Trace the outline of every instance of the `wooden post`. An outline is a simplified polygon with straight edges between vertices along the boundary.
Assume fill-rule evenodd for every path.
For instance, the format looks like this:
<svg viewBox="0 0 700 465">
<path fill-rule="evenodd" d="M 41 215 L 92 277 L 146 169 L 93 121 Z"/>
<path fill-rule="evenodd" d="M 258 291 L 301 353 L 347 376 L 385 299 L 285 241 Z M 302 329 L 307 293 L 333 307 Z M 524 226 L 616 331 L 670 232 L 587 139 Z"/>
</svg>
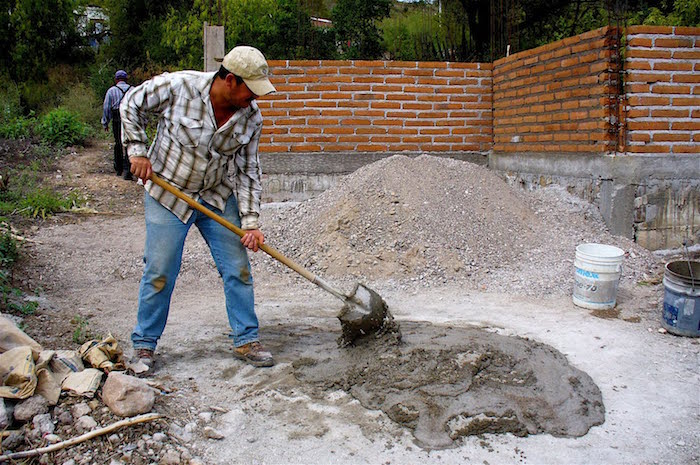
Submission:
<svg viewBox="0 0 700 465">
<path fill-rule="evenodd" d="M 217 71 L 221 63 L 215 61 L 215 58 L 223 58 L 225 54 L 225 47 L 224 26 L 210 26 L 205 21 L 203 29 L 204 59 L 204 72 Z"/>
</svg>

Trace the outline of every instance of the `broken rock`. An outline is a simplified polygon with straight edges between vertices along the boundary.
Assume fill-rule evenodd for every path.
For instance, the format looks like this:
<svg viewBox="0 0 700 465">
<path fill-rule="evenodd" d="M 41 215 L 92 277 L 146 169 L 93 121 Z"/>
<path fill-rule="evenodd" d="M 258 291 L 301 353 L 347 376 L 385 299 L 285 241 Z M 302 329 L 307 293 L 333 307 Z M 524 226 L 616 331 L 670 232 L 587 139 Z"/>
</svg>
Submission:
<svg viewBox="0 0 700 465">
<path fill-rule="evenodd" d="M 118 372 L 113 372 L 108 375 L 102 391 L 102 397 L 104 402 L 114 414 L 124 417 L 128 417 L 149 412 L 152 408 L 155 402 L 155 392 L 144 380 Z"/>
<path fill-rule="evenodd" d="M 95 419 L 90 416 L 86 415 L 79 418 L 78 419 L 75 424 L 75 429 L 81 433 L 84 433 L 92 430 L 97 427 L 97 423 Z"/>
<path fill-rule="evenodd" d="M 14 413 L 15 419 L 20 422 L 26 422 L 38 415 L 48 412 L 48 402 L 42 395 L 35 395 L 16 405 Z"/>
</svg>

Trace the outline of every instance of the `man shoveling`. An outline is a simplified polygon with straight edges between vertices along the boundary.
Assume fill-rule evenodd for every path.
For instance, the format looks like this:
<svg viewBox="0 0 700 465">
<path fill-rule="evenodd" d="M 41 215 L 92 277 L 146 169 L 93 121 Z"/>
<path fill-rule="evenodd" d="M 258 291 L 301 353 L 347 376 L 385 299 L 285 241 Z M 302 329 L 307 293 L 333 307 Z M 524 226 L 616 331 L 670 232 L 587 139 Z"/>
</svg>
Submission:
<svg viewBox="0 0 700 465">
<path fill-rule="evenodd" d="M 268 65 L 262 53 L 253 47 L 237 46 L 223 58 L 219 71 L 215 73 L 184 71 L 159 75 L 135 88 L 124 97 L 120 109 L 123 126 L 123 141 L 129 155 L 132 173 L 145 182 L 144 207 L 146 224 L 145 267 L 139 290 L 137 323 L 131 336 L 136 360 L 148 368 L 145 374 L 153 372 L 155 347 L 165 328 L 172 293 L 180 268 L 184 242 L 190 227 L 196 225 L 207 243 L 223 281 L 228 319 L 231 326 L 235 357 L 259 367 L 274 365 L 272 356 L 259 342 L 257 317 L 254 310 L 253 283 L 246 248 L 257 252 L 265 237 L 259 228 L 261 188 L 261 171 L 258 155 L 258 145 L 262 129 L 262 115 L 254 99 L 275 91 L 268 78 Z M 193 209 L 188 204 L 149 180 L 152 172 L 244 230 L 245 234 L 240 238 L 217 222 Z M 149 114 L 158 117 L 157 131 L 152 146 L 146 150 L 145 120 Z"/>
</svg>

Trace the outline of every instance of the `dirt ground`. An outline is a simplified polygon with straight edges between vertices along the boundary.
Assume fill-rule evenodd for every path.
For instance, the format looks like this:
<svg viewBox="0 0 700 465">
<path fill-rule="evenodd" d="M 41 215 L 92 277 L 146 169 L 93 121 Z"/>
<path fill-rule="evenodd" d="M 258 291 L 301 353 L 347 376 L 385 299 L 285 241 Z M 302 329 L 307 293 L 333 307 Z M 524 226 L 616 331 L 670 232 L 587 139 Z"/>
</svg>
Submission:
<svg viewBox="0 0 700 465">
<path fill-rule="evenodd" d="M 186 245 L 181 274 L 174 293 L 169 322 L 158 349 L 160 369 L 155 380 L 162 383 L 171 423 L 183 427 L 202 412 L 214 411 L 214 425 L 225 437 L 217 441 L 196 433 L 189 446 L 207 464 L 304 464 L 515 463 L 532 464 L 571 463 L 700 464 L 700 341 L 659 332 L 663 292 L 658 273 L 642 285 L 628 281 L 621 286 L 615 311 L 593 312 L 572 305 L 570 293 L 557 292 L 540 295 L 494 285 L 467 286 L 460 282 L 432 283 L 426 286 L 376 277 L 369 284 L 384 297 L 404 333 L 405 348 L 339 349 L 334 342 L 341 330 L 336 316 L 341 302 L 290 273 L 272 271 L 255 256 L 253 261 L 256 301 L 263 343 L 273 351 L 277 364 L 271 369 L 255 369 L 232 359 L 220 279 L 201 237 L 193 230 Z M 21 277 L 27 287 L 39 290 L 40 312 L 27 323 L 27 332 L 49 348 L 73 348 L 74 316 L 86 318 L 93 334 L 114 334 L 130 355 L 129 336 L 134 324 L 145 229 L 142 216 L 142 187 L 111 174 L 108 147 L 100 145 L 67 155 L 53 181 L 61 186 L 80 186 L 89 200 L 85 213 L 61 215 L 26 233 L 31 240 Z M 274 232 L 285 226 L 273 223 L 280 205 L 267 205 L 263 215 Z M 393 366 L 412 368 L 383 384 L 376 381 Z M 451 379 L 454 370 L 439 361 L 470 367 L 466 377 Z M 534 392 L 542 395 L 528 398 L 522 394 Z"/>
</svg>

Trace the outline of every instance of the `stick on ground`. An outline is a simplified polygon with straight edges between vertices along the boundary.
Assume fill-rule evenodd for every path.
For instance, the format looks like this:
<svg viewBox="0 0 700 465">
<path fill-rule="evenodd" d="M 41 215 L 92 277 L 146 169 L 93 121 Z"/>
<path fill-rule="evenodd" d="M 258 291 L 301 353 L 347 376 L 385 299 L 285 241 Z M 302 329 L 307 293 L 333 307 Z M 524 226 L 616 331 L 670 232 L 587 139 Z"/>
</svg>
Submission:
<svg viewBox="0 0 700 465">
<path fill-rule="evenodd" d="M 78 444 L 92 438 L 106 434 L 121 428 L 125 426 L 129 426 L 140 423 L 155 420 L 163 417 L 163 415 L 156 413 L 150 413 L 126 419 L 116 422 L 111 425 L 94 430 L 77 437 L 67 440 L 45 447 L 24 451 L 4 455 L 0 455 L 0 463 L 16 459 L 31 457 L 55 451 Z"/>
</svg>

